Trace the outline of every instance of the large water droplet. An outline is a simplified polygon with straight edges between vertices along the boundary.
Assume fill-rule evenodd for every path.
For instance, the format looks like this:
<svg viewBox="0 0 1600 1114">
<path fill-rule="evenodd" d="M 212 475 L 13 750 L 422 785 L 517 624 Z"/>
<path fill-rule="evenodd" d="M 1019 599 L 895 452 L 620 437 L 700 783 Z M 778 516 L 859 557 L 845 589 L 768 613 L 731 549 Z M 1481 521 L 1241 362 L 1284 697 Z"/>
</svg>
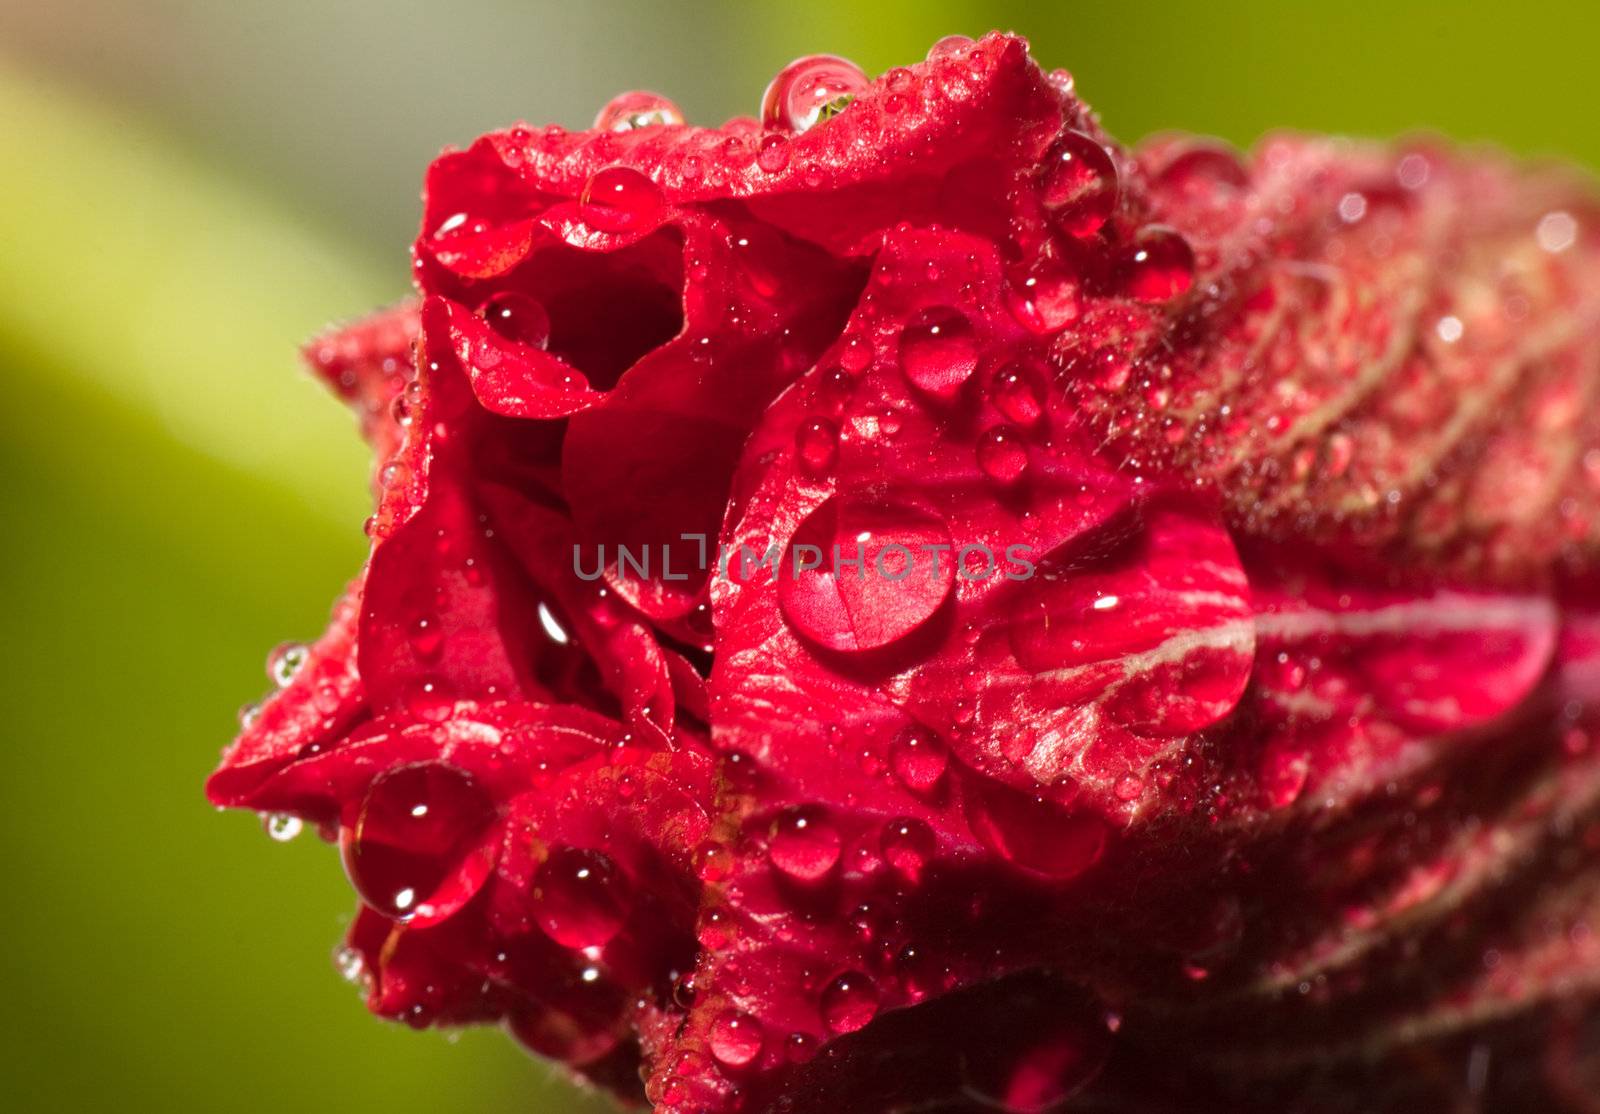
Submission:
<svg viewBox="0 0 1600 1114">
<path fill-rule="evenodd" d="M 1118 177 L 1116 167 L 1108 152 L 1090 136 L 1076 131 L 1066 131 L 1044 156 L 1041 199 L 1057 227 L 1073 237 L 1091 236 L 1102 227 L 1115 209 L 1118 193 Z"/>
<path fill-rule="evenodd" d="M 731 1067 L 741 1067 L 754 1060 L 761 1050 L 764 1036 L 760 1022 L 750 1015 L 731 1009 L 719 1014 L 712 1026 L 709 1044 L 712 1055 L 723 1065 Z"/>
<path fill-rule="evenodd" d="M 852 62 L 833 55 L 813 55 L 793 61 L 775 76 L 763 95 L 761 116 L 764 127 L 802 133 L 847 107 L 853 98 L 868 87 L 869 82 L 864 72 Z"/>
<path fill-rule="evenodd" d="M 467 877 L 454 877 L 494 817 L 493 804 L 465 772 L 437 763 L 420 763 L 384 772 L 371 785 L 354 824 L 341 831 L 341 851 L 347 875 L 365 902 L 383 915 L 402 920 L 424 912 L 430 920 L 446 916 L 469 900 L 488 872 L 467 871 Z"/>
<path fill-rule="evenodd" d="M 625 883 L 614 863 L 607 855 L 596 850 L 563 846 L 553 849 L 535 873 L 533 897 L 534 916 L 541 929 L 556 942 L 573 949 L 601 947 L 613 938 L 626 918 Z"/>
<path fill-rule="evenodd" d="M 601 170 L 590 177 L 583 187 L 579 200 L 581 217 L 592 229 L 607 232 L 621 232 L 648 222 L 658 214 L 664 203 L 660 189 L 648 177 L 636 170 L 621 166 L 612 166 Z"/>
<path fill-rule="evenodd" d="M 900 337 L 900 357 L 903 370 L 910 382 L 920 389 L 941 398 L 949 398 L 971 376 L 977 365 L 980 352 L 970 321 L 960 311 L 947 307 L 934 307 L 920 312 L 907 325 Z"/>
<path fill-rule="evenodd" d="M 495 332 L 510 341 L 540 350 L 547 348 L 550 336 L 550 319 L 543 306 L 533 298 L 515 291 L 506 291 L 494 295 L 485 301 L 480 309 L 481 315 Z"/>
<path fill-rule="evenodd" d="M 836 977 L 822 992 L 820 1003 L 822 1019 L 830 1032 L 839 1035 L 857 1031 L 869 1023 L 876 1014 L 879 1002 L 876 986 L 867 975 L 850 970 Z"/>
<path fill-rule="evenodd" d="M 1100 861 L 1110 833 L 1105 822 L 1092 814 L 1070 810 L 1040 796 L 1024 793 L 993 782 L 975 783 L 966 800 L 966 814 L 975 834 L 991 849 L 1020 867 L 1056 878 L 1069 878 L 1080 874 Z"/>
<path fill-rule="evenodd" d="M 646 91 L 632 91 L 620 94 L 604 105 L 596 117 L 594 126 L 597 130 L 623 132 L 656 126 L 680 125 L 686 122 L 684 115 L 672 101 L 658 94 Z"/>
<path fill-rule="evenodd" d="M 942 518 L 908 507 L 833 499 L 814 510 L 795 532 L 779 568 L 779 604 L 786 619 L 801 635 L 830 650 L 854 652 L 878 649 L 907 636 L 934 615 L 951 591 L 955 575 L 949 530 Z"/>
<path fill-rule="evenodd" d="M 892 744 L 890 759 L 892 768 L 897 778 L 908 788 L 918 793 L 928 793 L 935 789 L 944 777 L 949 757 L 947 748 L 932 732 L 918 725 L 913 725 L 900 733 Z"/>
<path fill-rule="evenodd" d="M 836 828 L 821 808 L 814 806 L 801 806 L 787 811 L 773 822 L 769 835 L 768 856 L 774 867 L 791 877 L 803 881 L 816 881 L 833 869 L 840 856 L 841 838 Z"/>
<path fill-rule="evenodd" d="M 1123 288 L 1128 295 L 1140 301 L 1154 303 L 1167 301 L 1187 291 L 1193 282 L 1195 265 L 1193 251 L 1185 238 L 1175 230 L 1154 224 L 1139 231 L 1120 262 Z"/>
</svg>

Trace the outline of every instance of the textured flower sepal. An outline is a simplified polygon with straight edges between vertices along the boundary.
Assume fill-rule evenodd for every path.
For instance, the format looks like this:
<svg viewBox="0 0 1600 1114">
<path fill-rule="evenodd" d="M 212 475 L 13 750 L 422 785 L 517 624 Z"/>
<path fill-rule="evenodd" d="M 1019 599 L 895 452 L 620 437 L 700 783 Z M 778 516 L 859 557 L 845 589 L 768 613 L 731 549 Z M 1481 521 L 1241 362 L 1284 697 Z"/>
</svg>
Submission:
<svg viewBox="0 0 1600 1114">
<path fill-rule="evenodd" d="M 420 298 L 311 344 L 309 361 L 356 410 L 378 459 L 371 557 L 320 640 L 274 653 L 275 693 L 251 713 L 208 788 L 214 802 L 273 814 L 278 834 L 309 820 L 334 842 L 362 904 L 339 960 L 378 1014 L 420 1025 L 499 1021 L 520 1042 L 627 1100 L 670 1112 L 977 1110 L 1264 1111 L 1586 1109 L 1600 1083 L 1600 870 L 1600 613 L 1600 244 L 1595 190 L 1572 176 L 1427 142 L 1391 147 L 1275 136 L 1250 155 L 1176 136 L 1128 152 L 1104 135 L 1064 71 L 1042 72 L 1016 36 L 941 41 L 924 62 L 870 79 L 842 58 L 802 58 L 775 77 L 755 118 L 699 129 L 656 94 L 623 94 L 584 132 L 516 127 L 441 156 L 429 170 L 413 272 Z"/>
</svg>

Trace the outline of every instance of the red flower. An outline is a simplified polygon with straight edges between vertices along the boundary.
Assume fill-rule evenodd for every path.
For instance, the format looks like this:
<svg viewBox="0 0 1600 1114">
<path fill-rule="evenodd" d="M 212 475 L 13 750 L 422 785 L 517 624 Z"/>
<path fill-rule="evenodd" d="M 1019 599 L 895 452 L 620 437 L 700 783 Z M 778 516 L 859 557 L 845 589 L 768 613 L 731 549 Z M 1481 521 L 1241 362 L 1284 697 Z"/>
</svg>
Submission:
<svg viewBox="0 0 1600 1114">
<path fill-rule="evenodd" d="M 274 656 L 280 688 L 247 724 L 208 786 L 214 802 L 305 818 L 336 840 L 362 904 L 343 957 L 377 1013 L 421 1025 L 502 1019 L 518 1039 L 620 1093 L 669 1111 L 1051 1109 L 1073 1095 L 1112 1110 L 1592 1109 L 1599 1073 L 1600 761 L 1590 735 L 1600 724 L 1600 347 L 1600 208 L 1586 183 L 1427 143 L 1388 148 L 1279 136 L 1249 156 L 1175 137 L 1128 152 L 1107 139 L 1063 72 L 1041 73 L 1017 37 L 940 42 L 927 62 L 870 80 L 838 58 L 804 59 L 777 76 L 757 120 L 694 129 L 664 99 L 627 93 L 586 133 L 518 127 L 443 156 L 430 168 L 414 275 L 422 298 L 312 345 L 310 361 L 356 408 L 380 461 L 370 561 L 320 642 Z"/>
</svg>

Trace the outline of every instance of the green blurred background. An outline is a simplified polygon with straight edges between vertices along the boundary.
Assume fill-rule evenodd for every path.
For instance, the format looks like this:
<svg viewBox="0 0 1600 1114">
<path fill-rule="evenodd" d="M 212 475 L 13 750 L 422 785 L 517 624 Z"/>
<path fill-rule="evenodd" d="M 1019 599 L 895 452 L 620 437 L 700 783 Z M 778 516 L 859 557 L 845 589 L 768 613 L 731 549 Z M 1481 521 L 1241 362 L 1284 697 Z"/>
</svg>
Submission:
<svg viewBox="0 0 1600 1114">
<path fill-rule="evenodd" d="M 1006 26 L 1028 35 L 1043 63 L 1069 67 L 1112 131 L 1125 139 L 1177 127 L 1245 142 L 1276 125 L 1384 136 L 1422 126 L 1600 166 L 1591 79 L 1600 57 L 1600 10 L 1589 4 L 1342 4 L 1326 13 L 1278 0 L 1178 5 L 915 3 L 659 4 L 485 0 L 468 4 L 72 0 L 50 5 L 4 0 L 0 16 L 0 490 L 5 545 L 0 721 L 10 755 L 0 817 L 8 871 L 0 945 L 6 1011 L 0 1089 L 29 1111 L 576 1111 L 601 1109 L 491 1033 L 419 1034 L 369 1019 L 328 962 L 352 902 L 334 856 L 311 837 L 278 846 L 246 815 L 215 816 L 199 785 L 234 725 L 234 709 L 263 691 L 262 656 L 278 640 L 317 634 L 333 596 L 362 560 L 366 462 L 349 417 L 296 369 L 296 343 L 325 325 L 403 294 L 421 170 L 437 149 L 520 117 L 583 127 L 612 92 L 638 86 L 666 92 L 700 123 L 754 111 L 768 76 L 799 53 L 841 52 L 873 72 L 920 57 L 940 35 Z"/>
</svg>

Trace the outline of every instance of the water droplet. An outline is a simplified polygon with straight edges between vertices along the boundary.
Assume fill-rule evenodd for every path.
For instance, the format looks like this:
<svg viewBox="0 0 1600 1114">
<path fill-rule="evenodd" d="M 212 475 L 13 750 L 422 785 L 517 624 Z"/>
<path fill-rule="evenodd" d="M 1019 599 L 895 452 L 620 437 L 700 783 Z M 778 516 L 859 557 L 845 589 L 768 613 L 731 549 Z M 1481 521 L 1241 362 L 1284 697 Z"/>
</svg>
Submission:
<svg viewBox="0 0 1600 1114">
<path fill-rule="evenodd" d="M 769 833 L 768 858 L 774 866 L 788 876 L 803 881 L 814 881 L 821 878 L 833 869 L 840 856 L 841 838 L 836 828 L 821 808 L 814 806 L 801 806 L 787 811 L 773 822 Z"/>
<path fill-rule="evenodd" d="M 997 783 L 985 782 L 976 785 L 966 800 L 966 815 L 976 835 L 994 851 L 1020 867 L 1056 878 L 1069 878 L 1079 875 L 1100 861 L 1110 834 L 1104 821 L 1091 814 L 1070 810 L 1042 797 L 1018 791 Z"/>
<path fill-rule="evenodd" d="M 1026 448 L 1017 430 L 1010 426 L 998 425 L 987 430 L 979 436 L 976 448 L 976 457 L 979 468 L 994 481 L 1007 484 L 1017 481 L 1028 468 L 1028 456 Z"/>
<path fill-rule="evenodd" d="M 845 337 L 839 356 L 840 366 L 846 371 L 852 374 L 859 374 L 873 364 L 874 355 L 871 343 L 859 334 L 850 334 Z"/>
<path fill-rule="evenodd" d="M 297 816 L 282 812 L 273 812 L 263 816 L 263 827 L 269 838 L 280 843 L 294 840 L 303 831 L 303 821 Z"/>
<path fill-rule="evenodd" d="M 1576 242 L 1578 234 L 1578 225 L 1576 219 L 1567 211 L 1552 211 L 1542 216 L 1536 227 L 1536 239 L 1541 250 L 1553 254 L 1565 251 Z"/>
<path fill-rule="evenodd" d="M 1240 189 L 1249 185 L 1249 172 L 1234 149 L 1219 142 L 1207 140 L 1184 140 L 1155 175 L 1155 182 L 1161 186 L 1205 196 L 1215 196 L 1218 186 Z"/>
<path fill-rule="evenodd" d="M 897 872 L 912 882 L 919 881 L 923 870 L 936 851 L 936 838 L 931 828 L 923 821 L 913 818 L 900 818 L 885 824 L 881 839 L 881 848 L 886 862 Z"/>
<path fill-rule="evenodd" d="M 658 215 L 664 204 L 662 194 L 653 181 L 637 170 L 621 166 L 613 166 L 599 171 L 587 179 L 579 199 L 580 213 L 585 223 L 595 230 L 606 232 L 619 232 L 647 223 Z"/>
<path fill-rule="evenodd" d="M 706 883 L 715 883 L 725 880 L 731 875 L 734 863 L 733 855 L 729 849 L 721 843 L 711 840 L 707 840 L 699 845 L 695 853 L 694 859 L 697 876 Z"/>
<path fill-rule="evenodd" d="M 858 1031 L 872 1020 L 878 1009 L 877 988 L 867 975 L 854 971 L 848 971 L 835 978 L 822 992 L 820 1004 L 822 1018 L 829 1031 L 837 1035 Z"/>
<path fill-rule="evenodd" d="M 672 101 L 658 94 L 646 91 L 633 91 L 620 94 L 605 105 L 596 116 L 594 126 L 598 131 L 627 132 L 647 127 L 685 124 L 685 116 Z"/>
<path fill-rule="evenodd" d="M 948 763 L 948 751 L 944 744 L 931 732 L 919 725 L 913 725 L 903 730 L 896 738 L 891 749 L 891 764 L 897 778 L 909 789 L 918 793 L 927 793 L 937 788 L 944 776 Z"/>
<path fill-rule="evenodd" d="M 1129 296 L 1143 302 L 1156 303 L 1167 301 L 1187 291 L 1193 282 L 1195 265 L 1193 252 L 1185 238 L 1176 231 L 1164 226 L 1152 225 L 1139 230 L 1122 261 L 1121 270 L 1124 289 Z"/>
<path fill-rule="evenodd" d="M 930 512 L 909 507 L 830 498 L 803 521 L 791 539 L 779 569 L 779 604 L 785 618 L 801 635 L 829 649 L 848 653 L 875 650 L 909 635 L 936 613 L 953 588 L 955 571 L 948 525 Z"/>
<path fill-rule="evenodd" d="M 421 763 L 397 768 L 379 775 L 368 791 L 354 825 L 341 830 L 341 850 L 346 872 L 364 901 L 378 912 L 400 921 L 422 912 L 432 920 L 445 916 L 467 902 L 488 874 L 492 861 L 480 860 L 481 869 L 461 869 L 495 815 L 493 805 L 465 772 L 437 763 Z"/>
<path fill-rule="evenodd" d="M 786 168 L 790 160 L 790 142 L 786 136 L 776 133 L 768 133 L 762 137 L 758 145 L 757 164 L 766 173 L 777 173 Z"/>
<path fill-rule="evenodd" d="M 333 960 L 335 968 L 343 980 L 352 984 L 361 984 L 367 980 L 366 964 L 360 952 L 352 946 L 342 945 L 333 952 Z"/>
<path fill-rule="evenodd" d="M 990 397 L 997 409 L 1010 420 L 1024 427 L 1032 426 L 1044 413 L 1045 392 L 1042 377 L 1030 365 L 1022 361 L 1011 361 L 1000 366 L 995 372 L 991 381 Z"/>
<path fill-rule="evenodd" d="M 764 127 L 802 133 L 846 108 L 854 97 L 868 87 L 869 82 L 863 71 L 851 61 L 831 55 L 813 55 L 793 61 L 775 76 L 763 94 L 761 118 Z"/>
<path fill-rule="evenodd" d="M 612 859 L 600 851 L 576 847 L 558 846 L 552 850 L 534 875 L 533 910 L 536 921 L 547 936 L 566 947 L 577 949 L 602 947 L 614 937 L 626 918 L 624 883 Z"/>
<path fill-rule="evenodd" d="M 289 685 L 308 659 L 308 649 L 305 644 L 298 642 L 284 642 L 273 649 L 269 654 L 267 660 L 267 673 L 270 679 L 281 688 Z"/>
<path fill-rule="evenodd" d="M 543 306 L 532 297 L 513 291 L 505 291 L 492 296 L 483 303 L 479 311 L 484 319 L 496 333 L 510 341 L 540 350 L 547 348 L 550 335 L 550 319 Z"/>
<path fill-rule="evenodd" d="M 453 697 L 442 681 L 429 678 L 420 678 L 409 683 L 404 690 L 402 698 L 407 711 L 417 719 L 432 722 L 440 722 L 449 716 L 455 705 Z"/>
<path fill-rule="evenodd" d="M 1120 779 L 1115 785 L 1114 792 L 1118 800 L 1125 802 L 1131 802 L 1138 799 L 1144 791 L 1144 783 L 1138 776 L 1129 775 Z"/>
<path fill-rule="evenodd" d="M 713 1023 L 709 1043 L 711 1052 L 718 1062 L 730 1067 L 742 1067 L 756 1058 L 761 1051 L 764 1035 L 759 1021 L 747 1014 L 730 1009 L 719 1015 Z"/>
<path fill-rule="evenodd" d="M 836 424 L 825 418 L 816 417 L 802 421 L 796 429 L 796 455 L 803 469 L 813 475 L 824 475 L 831 469 L 837 457 L 838 431 Z"/>
<path fill-rule="evenodd" d="M 969 320 L 957 310 L 946 307 L 934 307 L 920 312 L 907 325 L 900 337 L 900 360 L 907 378 L 920 389 L 938 397 L 949 398 L 971 375 L 979 362 L 979 348 Z"/>
<path fill-rule="evenodd" d="M 1044 156 L 1041 200 L 1058 228 L 1076 238 L 1095 234 L 1115 210 L 1118 194 L 1118 176 L 1114 162 L 1106 149 L 1088 135 L 1070 129 L 1060 137 Z"/>
<path fill-rule="evenodd" d="M 969 36 L 958 34 L 951 34 L 943 37 L 935 42 L 928 52 L 927 59 L 931 60 L 959 53 L 975 46 L 975 41 Z"/>
</svg>

